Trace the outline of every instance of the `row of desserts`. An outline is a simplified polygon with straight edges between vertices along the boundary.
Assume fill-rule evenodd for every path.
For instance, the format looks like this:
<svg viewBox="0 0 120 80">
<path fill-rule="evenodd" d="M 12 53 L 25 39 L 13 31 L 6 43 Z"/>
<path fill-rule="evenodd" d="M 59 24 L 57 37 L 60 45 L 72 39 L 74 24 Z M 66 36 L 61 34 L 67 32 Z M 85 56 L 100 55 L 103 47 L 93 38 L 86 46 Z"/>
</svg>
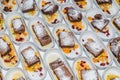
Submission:
<svg viewBox="0 0 120 80">
<path fill-rule="evenodd" d="M 46 67 L 51 76 L 53 80 L 76 80 L 76 78 L 77 77 L 78 80 L 101 80 L 101 79 L 98 73 L 97 69 L 89 59 L 82 57 L 80 57 L 74 62 L 73 69 L 70 68 L 69 65 L 65 59 L 65 56 L 61 54 L 61 51 L 57 49 L 49 49 L 45 54 L 44 58 L 45 58 Z M 13 68 L 12 70 L 8 71 L 8 73 L 6 75 L 5 80 L 17 80 L 21 79 L 23 80 L 27 80 L 26 76 L 27 78 L 28 75 L 28 78 L 36 80 L 40 80 L 44 78 L 45 76 L 45 66 L 43 66 L 43 62 L 39 54 L 37 53 L 39 53 L 33 44 L 34 43 L 28 42 L 26 42 L 20 46 L 19 53 L 21 57 L 22 64 L 25 71 L 25 72 L 20 69 Z M 104 74 L 103 76 L 104 80 L 118 79 L 119 80 L 120 76 L 119 71 L 120 69 L 116 67 L 114 68 L 107 69 Z M 95 39 L 96 37 L 93 33 L 90 37 L 94 38 Z M 90 53 L 93 55 L 101 55 L 101 54 L 96 54 L 97 52 L 95 53 Z M 74 72 L 76 75 L 77 76 L 75 78 Z M 5 36 L 7 35 L 2 35 Z M 93 44 L 95 43 L 90 43 Z M 87 34 L 86 32 L 85 34 Z M 102 54 L 103 55 L 104 55 L 103 53 Z M 108 62 L 107 64 L 109 64 Z M 93 37 L 92 36 L 93 34 Z M 27 73 L 27 76 L 26 75 Z"/>
<path fill-rule="evenodd" d="M 57 25 L 55 29 L 54 30 L 54 37 L 57 43 L 57 44 L 61 50 L 64 55 L 68 58 L 73 59 L 80 56 L 82 52 L 81 53 L 82 48 L 83 47 L 86 52 L 86 54 L 90 59 L 97 67 L 102 69 L 107 67 L 111 65 L 112 61 L 112 57 L 110 56 L 111 54 L 107 48 L 106 49 L 102 42 L 94 33 L 90 32 L 86 32 L 82 34 L 79 41 L 82 46 L 82 47 L 79 44 L 77 40 L 74 35 L 69 28 L 66 27 L 66 25 Z M 12 42 L 6 42 L 10 40 L 6 37 L 8 36 L 1 35 L 1 60 L 2 58 L 1 62 L 4 63 L 0 66 L 7 68 L 13 67 L 13 66 L 17 65 L 18 61 L 18 58 Z M 34 52 L 32 48 L 30 47 L 28 43 L 25 43 L 27 44 L 23 46 L 22 47 L 19 52 L 21 52 L 23 56 L 24 60 L 27 63 L 21 62 L 24 63 L 24 66 L 27 65 L 26 68 L 27 70 L 28 68 L 28 74 L 30 69 L 32 72 L 35 68 L 35 72 L 39 73 L 38 72 L 39 68 L 36 66 L 39 61 L 38 57 L 37 56 L 37 52 L 35 57 L 35 55 L 32 55 Z M 115 60 L 119 63 L 119 46 L 120 41 L 119 37 L 117 38 L 111 42 L 109 47 L 114 56 L 115 54 Z M 33 66 L 32 70 L 31 68 L 31 66 Z M 37 64 L 34 66 L 32 65 Z M 52 60 L 54 59 L 52 58 L 51 58 Z M 33 57 L 35 58 L 30 58 Z M 49 59 L 48 61 L 50 61 Z M 33 74 L 32 75 L 33 77 Z"/>
</svg>

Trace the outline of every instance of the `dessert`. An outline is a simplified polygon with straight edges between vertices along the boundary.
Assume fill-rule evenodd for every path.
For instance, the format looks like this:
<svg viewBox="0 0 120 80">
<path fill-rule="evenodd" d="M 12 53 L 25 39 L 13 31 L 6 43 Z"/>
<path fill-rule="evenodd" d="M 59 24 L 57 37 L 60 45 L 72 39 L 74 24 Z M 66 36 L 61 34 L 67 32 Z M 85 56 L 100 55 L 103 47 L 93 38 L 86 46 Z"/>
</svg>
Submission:
<svg viewBox="0 0 120 80">
<path fill-rule="evenodd" d="M 94 40 L 91 39 L 89 40 L 84 44 L 86 45 L 84 45 L 88 52 L 90 52 L 94 57 L 98 57 L 100 54 L 101 56 L 101 54 L 104 50 L 105 49 L 101 48 L 101 46 L 97 44 Z"/>
<path fill-rule="evenodd" d="M 9 69 L 15 67 L 18 63 L 19 60 L 15 49 L 13 44 L 12 43 L 9 39 L 7 35 L 3 34 L 4 35 L 0 35 L 0 54 L 1 62 L 1 66 L 6 69 Z"/>
<path fill-rule="evenodd" d="M 86 17 L 90 25 L 91 29 L 97 33 L 97 35 L 103 39 L 107 40 L 113 38 L 115 35 L 115 33 L 112 27 L 111 28 L 111 24 L 110 20 L 105 17 L 99 9 L 95 8 L 90 10 L 89 10 L 87 14 L 86 13 Z"/>
<path fill-rule="evenodd" d="M 119 19 L 120 21 L 120 16 L 119 16 L 115 18 L 113 18 L 113 23 L 116 28 L 120 31 L 120 24 Z"/>
<path fill-rule="evenodd" d="M 61 54 L 58 49 L 50 49 L 46 52 L 45 59 L 47 66 L 46 66 L 48 70 L 49 70 L 51 75 L 52 75 L 52 80 L 54 79 L 55 80 L 75 80 L 75 79 L 74 75 L 69 66 L 62 55 Z"/>
<path fill-rule="evenodd" d="M 15 18 L 14 20 L 13 18 L 12 25 L 13 28 L 15 33 L 24 33 L 25 31 L 25 25 L 23 23 L 21 18 Z"/>
<path fill-rule="evenodd" d="M 16 0 L 1 0 L 1 4 L 2 4 L 3 11 L 7 12 L 11 12 L 17 10 L 18 5 L 17 4 Z"/>
<path fill-rule="evenodd" d="M 49 64 L 54 73 L 58 79 L 59 80 L 65 80 L 65 79 L 69 80 L 73 80 L 73 76 L 72 75 L 68 69 L 62 61 L 61 59 L 58 59 L 54 61 Z"/>
<path fill-rule="evenodd" d="M 60 32 L 59 35 L 59 43 L 60 47 L 66 48 L 64 47 L 70 47 L 70 48 L 75 46 L 74 37 L 72 32 Z"/>
<path fill-rule="evenodd" d="M 37 38 L 42 46 L 45 46 L 51 43 L 52 41 L 51 37 L 50 36 L 43 25 L 44 24 L 38 23 L 37 25 L 33 25 L 32 28 L 34 32 L 37 37 Z"/>
<path fill-rule="evenodd" d="M 52 1 L 48 0 L 49 1 L 45 0 L 41 0 L 39 4 L 41 12 L 43 13 L 44 18 L 48 24 L 52 26 L 52 24 L 56 24 L 60 22 L 61 21 L 61 17 L 59 13 L 59 6 L 53 3 Z"/>
<path fill-rule="evenodd" d="M 24 69 L 29 78 L 29 79 L 36 80 L 40 80 L 44 79 L 44 78 L 46 74 L 46 73 L 43 63 L 41 59 L 42 59 L 40 55 L 40 54 L 37 49 L 34 45 L 34 44 L 30 42 L 25 42 L 27 43 L 23 43 L 20 47 L 19 50 L 21 54 L 22 60 L 22 66 Z"/>
<path fill-rule="evenodd" d="M 82 57 L 81 57 L 75 61 L 73 67 L 74 73 L 76 74 L 77 78 L 77 80 L 101 80 L 96 68 L 95 67 L 90 61 L 89 59 Z"/>
<path fill-rule="evenodd" d="M 53 32 L 55 40 L 56 40 L 59 47 L 67 58 L 71 59 L 75 59 L 77 57 L 81 55 L 80 48 L 81 50 L 80 46 L 81 47 L 78 42 L 74 35 L 66 26 L 67 25 L 60 24 L 58 25 L 56 25 L 56 27 Z"/>
<path fill-rule="evenodd" d="M 28 40 L 29 38 L 29 36 L 26 24 L 23 18 L 22 17 L 19 13 L 12 13 L 8 15 L 7 18 L 7 25 L 12 38 L 15 43 L 22 43 Z"/>
<path fill-rule="evenodd" d="M 80 34 L 81 32 L 86 30 L 87 28 L 85 21 L 83 18 L 82 12 L 80 11 L 79 10 L 75 5 L 71 4 L 64 4 L 61 11 L 62 11 L 62 15 L 63 15 L 65 20 L 70 26 L 70 27 L 74 33 L 75 31 L 76 34 Z"/>
<path fill-rule="evenodd" d="M 39 62 L 39 57 L 36 56 L 33 49 L 30 47 L 27 48 L 22 51 L 22 55 L 24 58 L 28 66 L 30 67 Z"/>
<path fill-rule="evenodd" d="M 89 32 L 84 32 L 80 38 L 80 42 L 86 52 L 86 55 L 89 56 L 89 57 L 94 64 L 101 69 L 108 67 L 111 63 L 112 59 L 112 57 L 110 55 L 108 50 L 107 49 L 96 34 L 92 32 L 91 32 L 87 31 Z"/>
<path fill-rule="evenodd" d="M 109 43 L 109 47 L 111 51 L 117 60 L 119 64 L 120 62 L 120 37 L 115 37 L 117 38 L 113 38 Z"/>
</svg>

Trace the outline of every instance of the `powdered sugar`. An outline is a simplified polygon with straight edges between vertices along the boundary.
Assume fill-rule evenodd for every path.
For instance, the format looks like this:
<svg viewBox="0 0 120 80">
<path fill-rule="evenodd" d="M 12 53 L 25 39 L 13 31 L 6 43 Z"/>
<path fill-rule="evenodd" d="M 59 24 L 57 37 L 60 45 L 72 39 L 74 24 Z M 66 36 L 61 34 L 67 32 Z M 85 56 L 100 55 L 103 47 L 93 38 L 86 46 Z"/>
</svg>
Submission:
<svg viewBox="0 0 120 80">
<path fill-rule="evenodd" d="M 13 23 L 13 27 L 18 30 L 21 28 L 22 22 L 20 18 L 16 19 L 14 19 L 12 23 Z"/>
</svg>

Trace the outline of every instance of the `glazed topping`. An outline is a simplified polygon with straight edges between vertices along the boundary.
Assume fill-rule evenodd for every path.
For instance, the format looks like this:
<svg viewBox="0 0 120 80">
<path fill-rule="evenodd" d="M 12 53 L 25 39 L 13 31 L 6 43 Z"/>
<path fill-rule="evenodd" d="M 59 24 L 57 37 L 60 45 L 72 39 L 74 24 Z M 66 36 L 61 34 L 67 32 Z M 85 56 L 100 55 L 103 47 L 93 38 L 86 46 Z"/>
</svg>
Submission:
<svg viewBox="0 0 120 80">
<path fill-rule="evenodd" d="M 94 57 L 98 57 L 103 51 L 102 45 L 101 47 L 100 44 L 99 44 L 95 41 L 91 39 L 90 39 L 85 43 L 84 47 L 85 45 L 85 47 Z"/>
<path fill-rule="evenodd" d="M 68 8 L 67 12 L 68 18 L 71 22 L 81 21 L 82 19 L 82 14 L 77 10 L 71 7 L 72 8 Z"/>
<path fill-rule="evenodd" d="M 23 2 L 22 11 L 24 12 L 28 12 L 32 10 L 34 10 L 35 6 L 34 8 L 35 4 L 34 0 L 24 0 Z"/>
<path fill-rule="evenodd" d="M 81 72 L 82 76 L 82 80 L 99 80 L 98 77 L 97 71 L 95 70 L 82 70 Z"/>
<path fill-rule="evenodd" d="M 117 57 L 118 57 L 118 55 L 120 52 L 120 37 L 119 37 L 112 39 L 110 42 L 110 48 L 113 54 Z"/>
<path fill-rule="evenodd" d="M 33 30 L 35 33 L 42 46 L 45 46 L 51 43 L 52 41 L 51 37 L 50 36 L 43 25 L 42 24 L 38 24 L 33 26 Z"/>
<path fill-rule="evenodd" d="M 60 32 L 59 35 L 59 45 L 62 47 L 74 47 L 75 43 L 73 33 L 71 32 Z"/>
<path fill-rule="evenodd" d="M 107 3 L 111 4 L 112 2 L 112 0 L 96 0 L 98 4 L 103 4 Z"/>
<path fill-rule="evenodd" d="M 73 80 L 73 76 L 72 75 L 68 69 L 60 58 L 54 61 L 49 64 L 51 68 L 55 74 L 58 79 L 59 80 Z"/>
<path fill-rule="evenodd" d="M 28 65 L 29 66 L 31 66 L 38 62 L 39 62 L 39 58 L 35 55 L 35 52 L 33 48 L 29 47 L 27 48 L 25 48 L 22 52 L 22 54 L 24 58 Z"/>
<path fill-rule="evenodd" d="M 53 3 L 49 3 L 45 5 L 41 10 L 43 13 L 44 14 L 51 15 L 58 11 L 58 5 L 52 4 Z"/>
<path fill-rule="evenodd" d="M 116 17 L 113 21 L 113 22 L 118 29 L 120 30 L 120 16 Z"/>
<path fill-rule="evenodd" d="M 8 45 L 4 40 L 0 38 L 0 52 L 2 56 L 6 55 L 10 50 L 10 49 Z"/>
</svg>

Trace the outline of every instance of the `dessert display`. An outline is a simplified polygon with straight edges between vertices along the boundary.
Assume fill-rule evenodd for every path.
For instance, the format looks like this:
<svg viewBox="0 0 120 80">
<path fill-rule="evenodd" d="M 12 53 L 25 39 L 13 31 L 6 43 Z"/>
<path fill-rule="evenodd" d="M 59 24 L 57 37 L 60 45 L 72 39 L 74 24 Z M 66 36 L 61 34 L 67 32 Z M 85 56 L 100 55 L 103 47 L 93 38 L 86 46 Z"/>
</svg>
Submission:
<svg viewBox="0 0 120 80">
<path fill-rule="evenodd" d="M 75 61 L 73 67 L 74 72 L 77 76 L 77 79 L 80 80 L 101 80 L 99 75 L 98 72 L 95 67 L 87 58 L 81 57 Z"/>
<path fill-rule="evenodd" d="M 4 17 L 2 12 L 0 12 L 0 32 L 2 32 L 5 28 L 5 24 Z"/>
<path fill-rule="evenodd" d="M 10 12 L 16 11 L 18 7 L 17 1 L 15 0 L 1 0 L 1 4 L 2 6 L 1 7 L 3 11 L 7 13 Z"/>
<path fill-rule="evenodd" d="M 115 63 L 118 63 L 119 66 L 120 60 L 120 37 L 116 37 L 116 38 L 111 39 L 108 45 L 108 46 L 114 57 L 117 62 Z"/>
<path fill-rule="evenodd" d="M 62 8 L 61 12 L 64 17 L 65 21 L 70 25 L 70 29 L 77 34 L 79 34 L 87 29 L 87 26 L 84 19 L 83 18 L 82 12 L 80 11 L 79 10 L 75 5 L 71 4 L 64 4 L 62 7 Z"/>
<path fill-rule="evenodd" d="M 9 38 L 6 34 L 0 34 L 0 57 L 1 67 L 5 69 L 9 69 L 14 67 L 18 65 L 19 60 L 15 49 L 13 44 Z"/>
<path fill-rule="evenodd" d="M 41 59 L 40 54 L 36 48 L 33 43 L 29 42 L 25 42 L 27 43 L 22 44 L 19 49 L 20 54 L 22 58 L 22 65 L 27 75 L 28 73 L 28 77 L 31 79 L 37 80 L 41 79 L 39 80 L 43 79 L 44 79 L 44 78 L 46 74 L 46 73 L 43 63 Z"/>
<path fill-rule="evenodd" d="M 25 75 L 25 74 L 22 69 L 18 68 L 14 68 L 10 70 L 9 70 L 6 75 L 5 78 L 5 80 L 27 80 L 26 76 Z"/>
<path fill-rule="evenodd" d="M 45 56 L 45 60 L 47 64 L 47 68 L 49 69 L 51 75 L 53 75 L 53 79 L 56 80 L 75 80 L 73 73 L 70 69 L 70 68 L 67 63 L 64 59 L 60 53 L 58 49 L 50 49 L 46 52 L 47 54 Z"/>
<path fill-rule="evenodd" d="M 37 43 L 40 49 L 45 50 L 50 48 L 53 47 L 54 44 L 53 39 L 50 32 L 48 28 L 47 27 L 49 26 L 45 25 L 45 24 L 42 20 L 41 18 L 35 18 L 31 20 L 33 21 L 31 22 L 32 21 L 28 22 L 31 24 L 29 26 L 32 34 L 33 36 L 34 41 Z"/>
<path fill-rule="evenodd" d="M 119 80 L 120 78 L 120 72 L 119 74 L 120 69 L 117 67 L 111 67 L 107 69 L 104 71 L 104 72 L 103 76 L 102 76 L 104 80 Z"/>
<path fill-rule="evenodd" d="M 70 59 L 75 59 L 75 58 L 80 56 L 81 54 L 81 47 L 78 42 L 74 35 L 66 26 L 67 25 L 61 24 L 58 25 L 57 24 L 53 31 L 54 37 L 54 38 L 56 41 L 59 47 L 62 51 L 65 56 Z"/>
<path fill-rule="evenodd" d="M 108 50 L 107 49 L 98 37 L 92 32 L 84 32 L 81 36 L 79 40 L 81 44 L 84 48 L 85 52 L 86 50 L 86 55 L 88 55 L 88 56 L 91 60 L 98 68 L 103 69 L 107 67 L 111 64 L 112 59 L 111 55 L 110 55 Z"/>
<path fill-rule="evenodd" d="M 120 16 L 118 15 L 112 18 L 112 24 L 115 29 L 118 33 L 119 35 L 120 31 L 120 24 L 119 19 L 120 21 Z"/>
<path fill-rule="evenodd" d="M 49 25 L 56 24 L 57 24 L 61 22 L 61 17 L 59 11 L 59 7 L 56 3 L 55 5 L 51 0 L 41 0 L 38 5 L 39 5 L 41 11 L 43 15 L 45 20 Z"/>
<path fill-rule="evenodd" d="M 72 0 L 80 9 L 84 10 L 88 10 L 92 5 L 92 1 L 90 0 Z"/>
<path fill-rule="evenodd" d="M 113 0 L 94 0 L 96 4 L 100 9 L 101 7 L 101 9 L 107 16 L 111 16 L 115 15 L 118 11 L 118 7 L 114 4 Z"/>
<path fill-rule="evenodd" d="M 98 36 L 101 37 L 103 39 L 110 39 L 114 37 L 115 36 L 113 28 L 110 26 L 112 26 L 109 20 L 103 15 L 101 11 L 95 8 L 96 9 L 89 10 L 87 14 L 86 15 L 87 20 L 89 23 L 93 31 L 94 31 L 98 34 L 96 35 L 100 35 Z"/>
<path fill-rule="evenodd" d="M 9 31 L 14 42 L 17 43 L 22 43 L 26 41 L 27 39 L 28 41 L 29 36 L 26 24 L 24 20 L 20 14 L 18 13 L 12 13 L 8 15 L 7 18 L 7 25 L 9 29 Z"/>
<path fill-rule="evenodd" d="M 24 17 L 28 19 L 28 18 L 32 18 L 38 15 L 39 12 L 38 9 L 37 5 L 35 0 L 18 0 L 19 2 L 19 4 L 21 8 L 22 14 L 23 12 Z"/>
</svg>

